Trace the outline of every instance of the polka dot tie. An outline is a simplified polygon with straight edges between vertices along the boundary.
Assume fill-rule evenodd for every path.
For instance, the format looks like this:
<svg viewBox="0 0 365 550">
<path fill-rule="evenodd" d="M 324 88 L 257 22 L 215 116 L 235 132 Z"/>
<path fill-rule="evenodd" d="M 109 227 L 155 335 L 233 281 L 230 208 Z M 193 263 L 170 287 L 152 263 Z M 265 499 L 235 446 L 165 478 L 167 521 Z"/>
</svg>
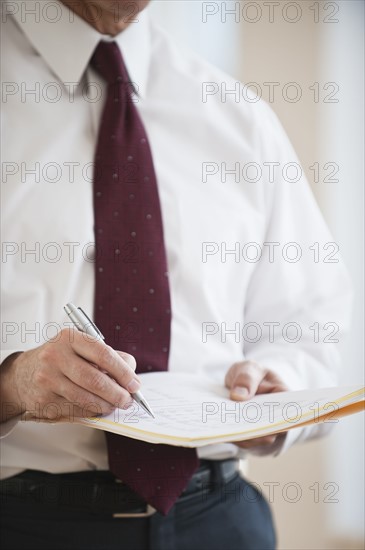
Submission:
<svg viewBox="0 0 365 550">
<path fill-rule="evenodd" d="M 108 344 L 114 348 L 132 354 L 137 360 L 137 373 L 167 370 L 170 339 L 171 307 L 159 196 L 151 152 L 145 130 L 135 104 L 137 99 L 116 42 L 101 42 L 97 46 L 91 62 L 93 67 L 107 81 L 107 95 L 101 121 L 95 157 L 94 188 L 95 239 L 96 243 L 94 317 Z M 160 512 L 166 514 L 184 489 L 198 465 L 196 450 L 164 445 L 154 445 L 106 432 L 110 470 Z"/>
</svg>

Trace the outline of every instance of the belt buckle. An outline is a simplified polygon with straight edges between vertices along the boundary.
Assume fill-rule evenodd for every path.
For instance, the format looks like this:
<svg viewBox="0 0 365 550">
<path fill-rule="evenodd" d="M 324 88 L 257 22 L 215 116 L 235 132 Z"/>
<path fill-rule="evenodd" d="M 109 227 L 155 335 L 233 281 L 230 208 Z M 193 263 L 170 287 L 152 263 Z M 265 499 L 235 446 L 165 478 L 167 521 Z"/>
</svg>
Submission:
<svg viewBox="0 0 365 550">
<path fill-rule="evenodd" d="M 144 512 L 138 512 L 132 513 L 134 512 L 119 513 L 117 512 L 112 514 L 113 519 L 114 518 L 144 518 L 149 517 L 156 513 L 158 511 L 154 508 L 150 504 L 146 503 L 146 511 Z M 116 478 L 115 481 L 117 483 L 123 483 L 122 480 Z"/>
<path fill-rule="evenodd" d="M 144 512 L 140 512 L 132 513 L 134 512 L 120 513 L 113 513 L 112 517 L 115 518 L 144 518 L 149 517 L 156 513 L 157 510 L 155 508 L 148 504 L 146 504 L 146 511 Z"/>
</svg>

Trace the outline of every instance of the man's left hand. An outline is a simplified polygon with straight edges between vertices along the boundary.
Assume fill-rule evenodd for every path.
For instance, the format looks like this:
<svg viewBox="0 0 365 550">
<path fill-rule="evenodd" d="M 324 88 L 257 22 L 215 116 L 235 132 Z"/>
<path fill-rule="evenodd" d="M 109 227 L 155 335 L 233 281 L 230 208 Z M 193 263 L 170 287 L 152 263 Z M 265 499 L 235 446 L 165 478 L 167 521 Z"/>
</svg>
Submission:
<svg viewBox="0 0 365 550">
<path fill-rule="evenodd" d="M 225 385 L 230 391 L 230 398 L 235 401 L 246 401 L 259 394 L 288 391 L 287 387 L 281 379 L 276 374 L 254 362 L 250 361 L 244 361 L 235 364 L 230 368 L 225 377 Z M 267 447 L 274 446 L 278 437 L 282 434 L 276 434 L 235 443 L 240 447 L 244 449 L 252 449 L 256 447 Z"/>
</svg>

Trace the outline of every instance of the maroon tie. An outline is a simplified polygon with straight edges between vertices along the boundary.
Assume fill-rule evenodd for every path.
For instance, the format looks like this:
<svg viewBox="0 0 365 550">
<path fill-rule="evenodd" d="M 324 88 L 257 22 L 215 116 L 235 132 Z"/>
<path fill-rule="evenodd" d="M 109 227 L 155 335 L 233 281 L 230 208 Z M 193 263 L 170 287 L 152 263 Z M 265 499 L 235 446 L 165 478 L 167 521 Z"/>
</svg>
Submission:
<svg viewBox="0 0 365 550">
<path fill-rule="evenodd" d="M 96 253 L 95 272 L 95 321 L 104 335 L 107 343 L 114 348 L 132 354 L 137 360 L 137 373 L 167 370 L 170 339 L 171 309 L 166 257 L 163 236 L 163 230 L 157 184 L 150 147 L 144 127 L 135 105 L 136 97 L 119 49 L 115 42 L 100 42 L 92 58 L 92 65 L 108 84 L 106 101 L 100 126 L 95 158 L 94 201 Z M 110 470 L 159 511 L 166 514 L 184 489 L 198 465 L 196 450 L 164 445 L 154 445 L 106 432 Z"/>
</svg>

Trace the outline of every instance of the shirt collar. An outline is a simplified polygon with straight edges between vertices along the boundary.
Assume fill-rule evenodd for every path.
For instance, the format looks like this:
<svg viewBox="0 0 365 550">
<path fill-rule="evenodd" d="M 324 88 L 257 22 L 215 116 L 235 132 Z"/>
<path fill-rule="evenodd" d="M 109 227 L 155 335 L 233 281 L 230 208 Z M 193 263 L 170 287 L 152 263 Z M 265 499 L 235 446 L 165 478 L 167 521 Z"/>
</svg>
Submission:
<svg viewBox="0 0 365 550">
<path fill-rule="evenodd" d="M 33 46 L 42 57 L 62 83 L 79 83 L 87 67 L 94 51 L 99 41 L 106 38 L 85 21 L 71 11 L 58 0 L 59 10 L 57 23 L 51 21 L 51 14 L 47 18 L 41 13 L 39 19 L 34 13 L 42 3 L 28 0 L 26 3 L 20 0 L 15 0 L 17 7 L 13 16 Z M 145 10 L 137 15 L 138 21 L 131 24 L 114 38 L 122 53 L 131 81 L 137 85 L 138 96 L 144 97 L 146 91 L 151 51 L 150 29 L 148 15 Z M 24 3 L 27 7 L 27 13 L 24 12 Z"/>
</svg>

